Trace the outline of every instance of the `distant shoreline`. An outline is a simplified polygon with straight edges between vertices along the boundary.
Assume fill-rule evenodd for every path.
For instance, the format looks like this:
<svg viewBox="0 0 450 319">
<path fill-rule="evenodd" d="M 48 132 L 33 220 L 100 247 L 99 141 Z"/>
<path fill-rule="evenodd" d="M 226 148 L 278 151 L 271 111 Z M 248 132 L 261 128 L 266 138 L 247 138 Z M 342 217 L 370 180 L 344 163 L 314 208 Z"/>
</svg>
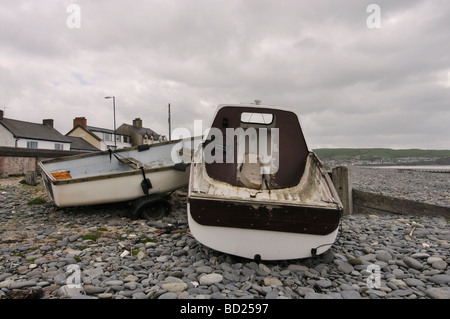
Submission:
<svg viewBox="0 0 450 319">
<path fill-rule="evenodd" d="M 360 165 L 353 165 L 352 167 L 370 168 L 387 169 L 405 170 L 406 171 L 410 170 L 413 171 L 419 171 L 428 172 L 435 173 L 433 172 L 440 173 L 450 173 L 450 165 L 366 165 L 368 166 Z"/>
<path fill-rule="evenodd" d="M 434 169 L 437 167 L 444 167 L 444 170 L 450 170 L 450 157 L 445 157 L 432 159 L 414 158 L 410 158 L 406 161 L 405 158 L 380 158 L 375 160 L 371 159 L 339 159 L 323 157 L 319 156 L 320 160 L 324 162 L 327 166 L 331 167 L 342 166 L 365 167 L 377 167 L 381 168 L 385 167 L 389 168 L 390 167 L 406 168 L 409 167 L 412 169 L 418 169 L 419 167 L 423 167 L 423 169 Z"/>
<path fill-rule="evenodd" d="M 314 149 L 314 151 L 322 161 L 332 167 L 340 165 L 363 166 L 376 166 L 380 167 L 385 166 L 421 166 L 450 165 L 450 150 L 428 150 L 412 149 L 398 150 L 382 148 L 364 148 L 358 149 L 338 148 L 336 149 Z"/>
<path fill-rule="evenodd" d="M 450 158 L 441 158 L 441 159 L 426 161 L 403 162 L 378 163 L 358 164 L 358 166 L 411 166 L 445 166 L 450 167 Z"/>
</svg>

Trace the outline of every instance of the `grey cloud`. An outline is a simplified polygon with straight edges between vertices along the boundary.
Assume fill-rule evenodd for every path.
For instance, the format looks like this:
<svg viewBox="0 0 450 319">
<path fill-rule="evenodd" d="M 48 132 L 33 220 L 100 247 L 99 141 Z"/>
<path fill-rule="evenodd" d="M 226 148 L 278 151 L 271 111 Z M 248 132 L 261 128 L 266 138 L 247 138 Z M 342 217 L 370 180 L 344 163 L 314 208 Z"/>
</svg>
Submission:
<svg viewBox="0 0 450 319">
<path fill-rule="evenodd" d="M 257 98 L 267 103 L 296 109 L 303 116 L 311 147 L 325 146 L 406 146 L 448 148 L 450 136 L 446 127 L 450 116 L 448 107 L 450 84 L 450 37 L 448 33 L 450 21 L 450 6 L 447 1 L 362 1 L 230 0 L 126 1 L 122 0 L 36 1 L 7 1 L 0 9 L 0 64 L 1 102 L 7 107 L 6 116 L 40 122 L 42 117 L 56 117 L 55 127 L 65 133 L 71 128 L 73 116 L 86 116 L 91 125 L 110 127 L 112 117 L 110 101 L 103 99 L 107 95 L 116 95 L 118 121 L 130 123 L 133 118 L 142 117 L 146 125 L 167 135 L 167 104 L 172 103 L 174 126 L 192 126 L 195 119 L 202 119 L 207 124 L 216 104 L 250 102 Z M 374 2 L 381 7 L 381 29 L 370 29 L 366 27 L 367 6 Z M 67 6 L 75 2 L 81 7 L 81 29 L 71 29 L 66 26 Z"/>
</svg>

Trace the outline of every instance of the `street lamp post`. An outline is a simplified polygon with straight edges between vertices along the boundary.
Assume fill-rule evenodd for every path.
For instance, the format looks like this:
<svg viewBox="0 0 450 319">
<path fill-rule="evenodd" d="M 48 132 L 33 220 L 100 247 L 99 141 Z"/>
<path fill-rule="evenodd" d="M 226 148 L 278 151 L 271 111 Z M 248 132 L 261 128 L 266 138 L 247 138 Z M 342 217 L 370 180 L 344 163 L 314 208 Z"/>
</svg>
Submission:
<svg viewBox="0 0 450 319">
<path fill-rule="evenodd" d="M 168 105 L 168 116 L 169 132 L 169 141 L 171 141 L 171 118 L 170 103 Z"/>
<path fill-rule="evenodd" d="M 115 105 L 115 96 L 108 96 L 104 98 L 107 99 L 111 99 L 112 97 L 113 101 L 113 105 L 114 121 L 114 145 L 115 149 L 117 149 L 116 142 L 116 122 Z"/>
</svg>

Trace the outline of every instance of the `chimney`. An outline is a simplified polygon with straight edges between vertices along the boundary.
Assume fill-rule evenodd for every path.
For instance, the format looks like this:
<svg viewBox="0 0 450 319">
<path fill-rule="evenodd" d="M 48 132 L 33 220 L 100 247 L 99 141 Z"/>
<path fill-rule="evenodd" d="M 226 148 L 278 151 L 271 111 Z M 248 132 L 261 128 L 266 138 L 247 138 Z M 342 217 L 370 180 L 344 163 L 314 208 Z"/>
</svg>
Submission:
<svg viewBox="0 0 450 319">
<path fill-rule="evenodd" d="M 139 118 L 135 118 L 137 119 L 133 120 L 133 126 L 135 126 L 139 128 L 142 128 L 142 120 Z"/>
<path fill-rule="evenodd" d="M 43 124 L 48 126 L 52 128 L 54 127 L 54 120 L 52 119 L 43 119 Z"/>
<path fill-rule="evenodd" d="M 4 116 L 4 111 L 2 110 L 0 110 L 0 120 L 2 120 Z"/>
<path fill-rule="evenodd" d="M 74 128 L 79 125 L 80 125 L 85 128 L 86 128 L 87 124 L 87 119 L 84 117 L 76 117 L 73 121 L 73 128 Z"/>
</svg>

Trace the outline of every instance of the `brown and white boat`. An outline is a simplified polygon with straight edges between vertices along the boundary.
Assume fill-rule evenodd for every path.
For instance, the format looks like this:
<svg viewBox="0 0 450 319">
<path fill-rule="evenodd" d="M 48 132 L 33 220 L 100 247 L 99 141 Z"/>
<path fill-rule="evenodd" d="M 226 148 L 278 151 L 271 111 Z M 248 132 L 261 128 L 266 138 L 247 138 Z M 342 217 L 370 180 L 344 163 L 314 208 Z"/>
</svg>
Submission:
<svg viewBox="0 0 450 319">
<path fill-rule="evenodd" d="M 342 204 L 332 183 L 316 154 L 308 149 L 297 114 L 293 111 L 277 107 L 254 104 L 226 104 L 218 107 L 209 130 L 195 154 L 191 166 L 188 197 L 188 220 L 191 233 L 201 243 L 213 249 L 230 254 L 252 259 L 279 260 L 305 258 L 325 252 L 335 241 L 342 214 Z"/>
</svg>

